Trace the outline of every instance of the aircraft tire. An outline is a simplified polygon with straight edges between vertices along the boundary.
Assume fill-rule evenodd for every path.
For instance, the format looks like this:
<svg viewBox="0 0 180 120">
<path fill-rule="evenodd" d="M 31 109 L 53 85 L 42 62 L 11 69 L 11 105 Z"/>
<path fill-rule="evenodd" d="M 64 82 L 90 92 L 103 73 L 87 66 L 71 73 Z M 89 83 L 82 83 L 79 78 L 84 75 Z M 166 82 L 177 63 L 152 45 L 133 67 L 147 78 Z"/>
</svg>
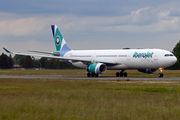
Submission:
<svg viewBox="0 0 180 120">
<path fill-rule="evenodd" d="M 159 73 L 158 75 L 159 77 L 163 77 L 163 73 Z"/>
<path fill-rule="evenodd" d="M 119 72 L 117 72 L 116 75 L 116 77 L 119 77 Z"/>
<path fill-rule="evenodd" d="M 92 75 L 89 73 L 87 73 L 87 77 L 90 77 Z"/>
<path fill-rule="evenodd" d="M 90 75 L 93 77 L 95 77 L 95 74 L 93 73 Z"/>
<path fill-rule="evenodd" d="M 124 72 L 123 75 L 125 77 L 127 77 L 127 72 Z"/>
<path fill-rule="evenodd" d="M 98 74 L 95 74 L 95 77 L 98 77 Z"/>
<path fill-rule="evenodd" d="M 124 73 L 123 75 L 123 72 L 120 72 L 120 77 L 123 77 Z"/>
</svg>

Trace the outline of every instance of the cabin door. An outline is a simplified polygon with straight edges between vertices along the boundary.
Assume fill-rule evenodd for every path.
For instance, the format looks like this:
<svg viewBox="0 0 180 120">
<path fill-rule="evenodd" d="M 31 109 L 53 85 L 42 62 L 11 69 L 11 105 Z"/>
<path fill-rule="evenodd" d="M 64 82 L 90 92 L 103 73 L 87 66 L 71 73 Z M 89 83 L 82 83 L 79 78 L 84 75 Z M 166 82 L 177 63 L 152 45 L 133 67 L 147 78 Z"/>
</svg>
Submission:
<svg viewBox="0 0 180 120">
<path fill-rule="evenodd" d="M 158 58 L 159 52 L 155 52 L 154 55 L 154 60 L 158 60 Z"/>
<path fill-rule="evenodd" d="M 132 52 L 129 52 L 127 56 L 127 60 L 131 60 L 132 58 Z"/>
</svg>

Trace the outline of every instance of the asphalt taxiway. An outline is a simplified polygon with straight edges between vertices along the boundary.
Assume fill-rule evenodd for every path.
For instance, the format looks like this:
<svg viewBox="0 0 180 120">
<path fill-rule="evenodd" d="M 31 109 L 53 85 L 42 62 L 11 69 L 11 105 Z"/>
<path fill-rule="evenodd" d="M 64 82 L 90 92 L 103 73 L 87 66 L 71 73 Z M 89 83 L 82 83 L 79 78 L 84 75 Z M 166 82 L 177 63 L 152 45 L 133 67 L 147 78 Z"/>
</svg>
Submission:
<svg viewBox="0 0 180 120">
<path fill-rule="evenodd" d="M 180 77 L 161 77 L 163 78 L 155 77 L 115 77 L 103 76 L 95 77 L 79 76 L 69 76 L 53 75 L 0 75 L 0 78 L 11 78 L 26 79 L 68 79 L 83 80 L 132 80 L 149 81 L 147 80 L 152 81 L 180 81 Z"/>
</svg>

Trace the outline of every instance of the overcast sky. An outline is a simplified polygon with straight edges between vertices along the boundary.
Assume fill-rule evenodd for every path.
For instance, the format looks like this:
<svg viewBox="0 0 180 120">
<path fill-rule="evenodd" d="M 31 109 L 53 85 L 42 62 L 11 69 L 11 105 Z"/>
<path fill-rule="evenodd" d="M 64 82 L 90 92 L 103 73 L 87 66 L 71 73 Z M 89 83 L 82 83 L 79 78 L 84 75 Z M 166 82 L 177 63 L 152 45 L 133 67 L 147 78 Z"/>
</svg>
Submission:
<svg viewBox="0 0 180 120">
<path fill-rule="evenodd" d="M 180 0 L 42 0 L 0 0 L 0 47 L 5 47 L 12 51 L 19 52 L 26 52 L 26 50 L 35 50 L 51 52 L 56 50 L 55 49 L 50 25 L 57 24 L 68 45 L 73 49 L 116 49 L 128 47 L 131 48 L 159 48 L 171 51 L 180 39 Z M 1 48 L 0 53 L 5 52 Z"/>
</svg>

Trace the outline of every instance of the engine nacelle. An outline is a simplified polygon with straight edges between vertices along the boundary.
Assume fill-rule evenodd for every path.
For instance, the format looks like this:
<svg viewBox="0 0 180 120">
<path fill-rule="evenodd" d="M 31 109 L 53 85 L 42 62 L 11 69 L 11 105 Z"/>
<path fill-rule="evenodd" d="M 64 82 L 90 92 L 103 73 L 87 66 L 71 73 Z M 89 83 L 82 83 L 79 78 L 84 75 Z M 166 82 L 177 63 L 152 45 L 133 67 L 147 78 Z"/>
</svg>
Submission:
<svg viewBox="0 0 180 120">
<path fill-rule="evenodd" d="M 155 73 L 156 73 L 158 69 L 138 69 L 139 72 L 148 73 L 148 74 Z"/>
<path fill-rule="evenodd" d="M 101 63 L 94 63 L 87 66 L 87 71 L 90 72 L 97 74 L 101 74 L 106 72 L 107 68 L 107 66 L 105 64 Z"/>
</svg>

